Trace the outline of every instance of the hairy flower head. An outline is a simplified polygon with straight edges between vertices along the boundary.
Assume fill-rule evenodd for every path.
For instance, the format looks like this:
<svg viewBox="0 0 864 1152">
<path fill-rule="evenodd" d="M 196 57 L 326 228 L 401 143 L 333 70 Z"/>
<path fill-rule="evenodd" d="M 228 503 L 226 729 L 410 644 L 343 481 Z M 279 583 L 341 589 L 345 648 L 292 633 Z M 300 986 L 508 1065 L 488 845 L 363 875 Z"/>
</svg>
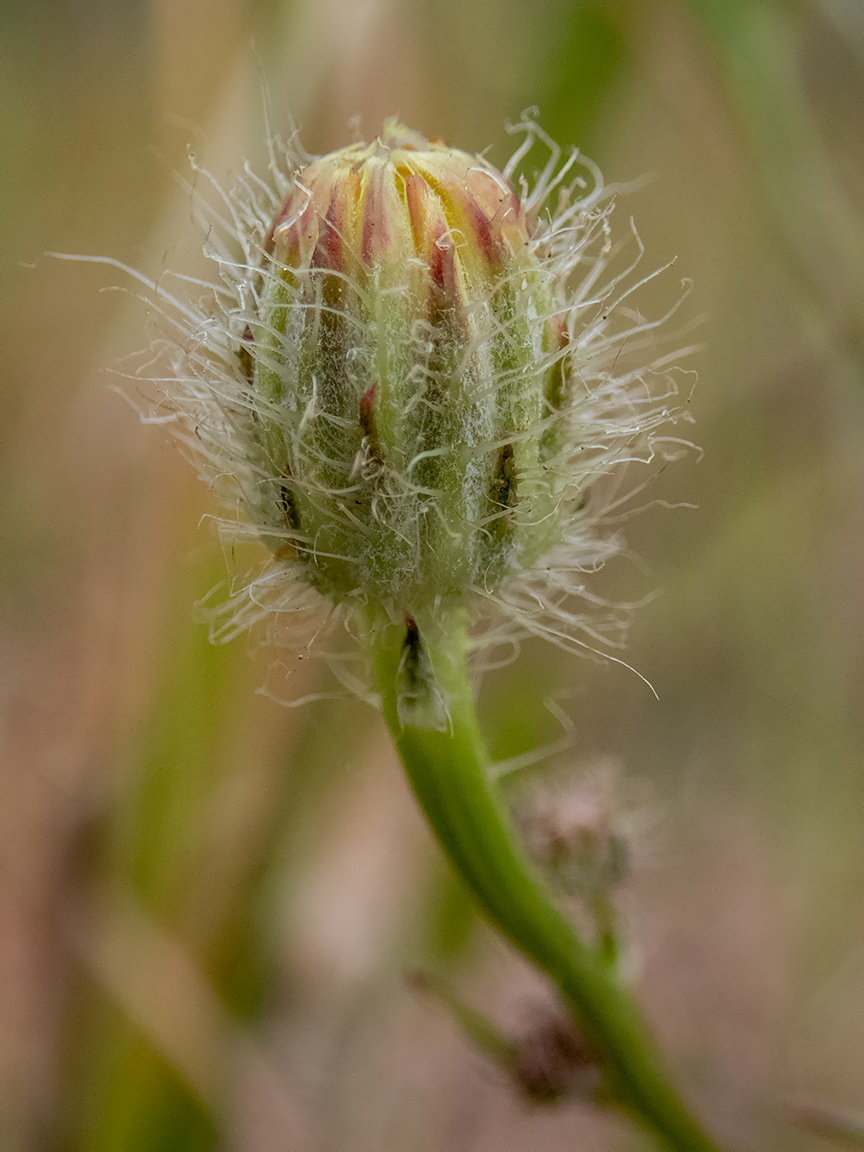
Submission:
<svg viewBox="0 0 864 1152">
<path fill-rule="evenodd" d="M 675 387 L 664 360 L 642 363 L 653 326 L 623 304 L 642 247 L 618 270 L 608 222 L 612 205 L 595 170 L 575 153 L 562 162 L 556 148 L 531 192 L 512 175 L 540 131 L 525 120 L 526 140 L 505 170 L 389 121 L 378 139 L 313 159 L 286 148 L 273 160 L 270 185 L 248 172 L 236 190 L 222 196 L 230 212 L 221 237 L 210 225 L 208 252 L 219 268 L 219 281 L 198 304 L 180 306 L 184 340 L 168 346 L 173 362 L 167 405 L 183 439 L 224 497 L 242 512 L 240 530 L 264 540 L 272 558 L 217 617 L 217 633 L 227 637 L 262 615 L 282 630 L 287 614 L 317 622 L 324 608 L 339 618 L 429 619 L 443 606 L 464 605 L 488 644 L 512 643 L 536 633 L 572 649 L 615 638 L 621 616 L 605 607 L 586 615 L 573 596 L 591 599 L 583 581 L 619 544 L 601 525 L 610 503 L 588 499 L 589 486 L 630 459 L 654 459 Z"/>
<path fill-rule="evenodd" d="M 466 596 L 475 586 L 494 593 L 510 570 L 530 564 L 556 540 L 555 504 L 564 478 L 549 464 L 555 454 L 555 423 L 564 401 L 560 370 L 561 322 L 554 303 L 554 270 L 534 247 L 525 208 L 492 165 L 389 123 L 373 145 L 358 144 L 312 162 L 301 170 L 265 237 L 261 305 L 249 339 L 255 400 L 247 430 L 250 451 L 263 469 L 253 516 L 267 531 L 277 556 L 287 552 L 306 566 L 311 583 L 334 597 L 359 595 L 413 616 L 441 599 Z"/>
</svg>

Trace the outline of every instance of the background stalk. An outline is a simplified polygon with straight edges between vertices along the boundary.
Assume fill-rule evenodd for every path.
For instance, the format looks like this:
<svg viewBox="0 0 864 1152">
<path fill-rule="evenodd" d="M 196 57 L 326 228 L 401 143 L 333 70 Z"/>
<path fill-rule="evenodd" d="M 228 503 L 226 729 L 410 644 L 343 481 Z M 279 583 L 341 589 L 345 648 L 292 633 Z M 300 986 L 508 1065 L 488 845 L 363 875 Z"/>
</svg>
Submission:
<svg viewBox="0 0 864 1152">
<path fill-rule="evenodd" d="M 456 609 L 428 628 L 385 626 L 376 640 L 376 673 L 386 719 L 416 797 L 444 851 L 492 924 L 553 980 L 573 1010 L 607 1072 L 614 1101 L 666 1146 L 688 1152 L 716 1152 L 717 1147 L 687 1108 L 668 1079 L 638 1007 L 599 952 L 584 942 L 555 904 L 540 875 L 519 846 L 515 830 L 487 770 L 485 745 L 478 725 L 467 664 L 467 640 L 464 613 Z M 450 725 L 440 723 L 441 705 L 446 705 Z"/>
</svg>

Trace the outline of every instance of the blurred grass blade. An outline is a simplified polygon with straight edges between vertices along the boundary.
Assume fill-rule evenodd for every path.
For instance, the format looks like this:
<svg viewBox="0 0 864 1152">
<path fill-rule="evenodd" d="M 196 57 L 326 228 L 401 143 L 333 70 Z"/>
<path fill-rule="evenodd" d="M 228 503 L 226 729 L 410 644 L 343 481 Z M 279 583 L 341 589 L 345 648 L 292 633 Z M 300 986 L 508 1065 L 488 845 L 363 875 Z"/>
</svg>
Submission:
<svg viewBox="0 0 864 1152">
<path fill-rule="evenodd" d="M 541 122 L 550 135 L 566 146 L 572 144 L 591 152 L 596 139 L 597 127 L 624 73 L 627 58 L 626 35 L 629 19 L 628 6 L 590 3 L 556 5 L 556 18 L 550 22 L 550 30 L 555 33 L 554 45 L 543 68 L 538 89 L 532 98 L 538 101 Z"/>
<path fill-rule="evenodd" d="M 841 184 L 814 111 L 804 90 L 798 60 L 798 30 L 792 14 L 776 4 L 755 0 L 690 0 L 690 5 L 702 23 L 721 68 L 733 104 L 749 144 L 752 162 L 771 212 L 772 223 L 808 296 L 821 314 L 827 343 L 834 337 L 847 342 L 859 363 L 864 355 L 864 332 L 859 313 L 864 284 L 864 222 Z"/>
</svg>

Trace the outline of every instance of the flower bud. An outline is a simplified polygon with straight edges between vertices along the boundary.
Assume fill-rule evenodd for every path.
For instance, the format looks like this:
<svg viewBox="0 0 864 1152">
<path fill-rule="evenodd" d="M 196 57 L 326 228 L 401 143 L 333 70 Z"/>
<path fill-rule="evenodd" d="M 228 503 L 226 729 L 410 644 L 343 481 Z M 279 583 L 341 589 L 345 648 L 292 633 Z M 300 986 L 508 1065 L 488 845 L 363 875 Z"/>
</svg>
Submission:
<svg viewBox="0 0 864 1152">
<path fill-rule="evenodd" d="M 218 280 L 199 301 L 177 301 L 158 283 L 153 291 L 183 338 L 166 340 L 171 364 L 167 418 L 233 514 L 221 526 L 233 537 L 254 535 L 270 547 L 271 561 L 212 614 L 214 638 L 226 639 L 264 617 L 274 638 L 304 644 L 305 625 L 317 635 L 325 600 L 351 631 L 367 628 L 370 619 L 415 620 L 421 631 L 441 607 L 464 605 L 475 628 L 472 641 L 505 656 L 531 634 L 576 652 L 619 641 L 627 616 L 587 591 L 585 576 L 620 548 L 620 539 L 603 528 L 603 514 L 624 500 L 616 485 L 595 484 L 628 463 L 677 454 L 683 441 L 655 433 L 677 417 L 674 356 L 645 357 L 657 324 L 629 308 L 630 278 L 642 255 L 638 237 L 612 244 L 610 222 L 614 201 L 604 196 L 601 175 L 574 150 L 566 158 L 529 118 L 522 120 L 525 141 L 502 173 L 484 159 L 424 138 L 391 120 L 379 138 L 312 159 L 272 141 L 271 183 L 247 171 L 235 190 L 216 189 L 231 219 L 211 213 L 206 252 L 218 267 Z M 551 155 L 532 187 L 511 184 L 511 174 L 539 140 Z"/>
<path fill-rule="evenodd" d="M 337 598 L 356 594 L 399 612 L 416 612 L 440 600 L 464 596 L 473 587 L 492 594 L 513 566 L 526 565 L 556 542 L 555 487 L 544 464 L 552 451 L 549 434 L 560 399 L 562 324 L 553 311 L 550 275 L 533 244 L 530 216 L 502 174 L 483 159 L 431 142 L 391 121 L 373 145 L 357 144 L 310 162 L 299 172 L 265 236 L 259 316 L 250 325 L 254 396 L 250 429 L 261 462 L 254 512 L 277 556 L 299 558 L 316 588 Z"/>
</svg>

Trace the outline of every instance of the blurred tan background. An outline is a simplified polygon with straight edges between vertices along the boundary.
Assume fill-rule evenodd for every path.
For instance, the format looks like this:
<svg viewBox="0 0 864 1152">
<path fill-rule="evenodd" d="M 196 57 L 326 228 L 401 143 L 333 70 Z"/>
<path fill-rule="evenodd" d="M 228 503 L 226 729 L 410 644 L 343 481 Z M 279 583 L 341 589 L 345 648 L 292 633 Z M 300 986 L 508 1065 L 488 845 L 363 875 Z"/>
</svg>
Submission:
<svg viewBox="0 0 864 1152">
<path fill-rule="evenodd" d="M 483 708 L 495 757 L 516 756 L 561 734 L 543 701 L 563 688 L 576 739 L 555 772 L 606 773 L 635 832 L 633 875 L 621 893 L 646 1008 L 685 1092 L 732 1148 L 805 1149 L 819 1142 L 787 1125 L 786 1103 L 801 1096 L 864 1108 L 864 580 L 864 11 L 856 0 L 536 0 L 36 0 L 26 6 L 3 0 L 0 45 L 0 280 L 4 383 L 0 402 L 3 496 L 0 512 L 0 748 L 0 1147 L 7 1151 L 168 1152 L 220 1148 L 249 1152 L 512 1152 L 643 1148 L 639 1136 L 577 1100 L 533 1109 L 465 1042 L 440 1006 L 408 989 L 403 972 L 419 964 L 444 975 L 505 1027 L 519 1028 L 546 993 L 473 916 L 416 815 L 378 716 L 358 702 L 325 700 L 288 711 L 258 693 L 270 659 L 248 640 L 213 648 L 191 605 L 224 576 L 223 558 L 205 519 L 209 496 L 158 428 L 144 427 L 112 385 L 153 329 L 133 283 L 116 270 L 43 258 L 44 251 L 110 256 L 156 277 L 167 267 L 202 274 L 188 196 L 173 179 L 188 172 L 187 147 L 226 184 L 244 156 L 263 167 L 265 88 L 277 132 L 295 118 L 310 152 L 348 143 L 354 114 L 370 136 L 387 114 L 502 164 L 513 145 L 502 125 L 536 103 L 542 125 L 564 145 L 578 144 L 614 182 L 649 178 L 616 207 L 618 230 L 634 215 L 652 267 L 677 256 L 676 268 L 640 294 L 641 310 L 658 316 L 692 277 L 686 320 L 700 318 L 694 437 L 702 448 L 658 478 L 649 496 L 695 509 L 653 508 L 625 525 L 634 556 L 603 573 L 597 590 L 630 599 L 661 593 L 637 614 L 627 659 L 657 687 L 659 703 L 633 674 L 535 649 L 484 684 Z M 292 692 L 327 692 L 325 672 L 312 660 L 294 673 Z"/>
</svg>

